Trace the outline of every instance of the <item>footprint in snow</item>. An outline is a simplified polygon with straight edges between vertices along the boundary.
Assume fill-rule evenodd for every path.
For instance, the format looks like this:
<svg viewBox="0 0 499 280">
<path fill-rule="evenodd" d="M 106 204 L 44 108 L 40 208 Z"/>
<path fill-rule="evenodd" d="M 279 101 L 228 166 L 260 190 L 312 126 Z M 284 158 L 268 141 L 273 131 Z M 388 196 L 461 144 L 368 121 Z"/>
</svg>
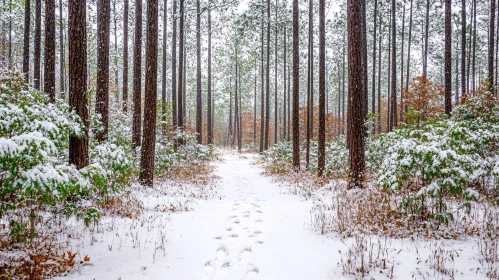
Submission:
<svg viewBox="0 0 499 280">
<path fill-rule="evenodd" d="M 204 271 L 204 276 L 207 278 L 213 278 L 215 271 L 215 269 L 213 265 L 214 261 L 209 261 L 205 264 Z"/>
<path fill-rule="evenodd" d="M 248 265 L 247 271 L 246 274 L 247 279 L 253 279 L 259 274 L 259 270 L 256 266 L 252 265 Z"/>
</svg>

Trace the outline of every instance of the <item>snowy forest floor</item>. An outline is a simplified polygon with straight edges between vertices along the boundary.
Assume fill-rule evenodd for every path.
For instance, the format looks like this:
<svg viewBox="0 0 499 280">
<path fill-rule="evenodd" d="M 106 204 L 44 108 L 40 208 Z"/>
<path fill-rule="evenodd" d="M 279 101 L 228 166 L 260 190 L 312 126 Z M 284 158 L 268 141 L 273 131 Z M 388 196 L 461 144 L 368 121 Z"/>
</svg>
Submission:
<svg viewBox="0 0 499 280">
<path fill-rule="evenodd" d="M 92 231 L 75 229 L 74 234 L 82 236 L 71 243 L 74 252 L 78 252 L 76 271 L 66 277 L 73 279 L 284 279 L 434 279 L 497 279 L 485 276 L 486 266 L 480 259 L 476 241 L 472 239 L 445 240 L 404 238 L 393 238 L 360 234 L 345 239 L 334 235 L 323 236 L 314 230 L 311 221 L 314 200 L 329 196 L 327 185 L 306 195 L 296 195 L 296 184 L 291 182 L 278 182 L 271 177 L 265 176 L 257 155 L 223 151 L 219 160 L 213 163 L 213 174 L 201 184 L 178 184 L 170 180 L 149 189 L 136 186 L 134 193 L 135 198 L 142 202 L 144 209 L 138 218 L 104 218 L 98 229 Z M 91 261 L 80 261 L 87 255 Z"/>
</svg>

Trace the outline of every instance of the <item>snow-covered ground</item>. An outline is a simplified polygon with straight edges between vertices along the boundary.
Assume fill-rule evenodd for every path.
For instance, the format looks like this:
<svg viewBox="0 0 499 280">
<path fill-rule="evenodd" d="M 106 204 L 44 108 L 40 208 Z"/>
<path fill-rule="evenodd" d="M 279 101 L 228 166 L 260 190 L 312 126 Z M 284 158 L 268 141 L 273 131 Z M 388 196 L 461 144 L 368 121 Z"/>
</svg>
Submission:
<svg viewBox="0 0 499 280">
<path fill-rule="evenodd" d="M 338 241 L 318 235 L 307 228 L 310 215 L 311 202 L 302 200 L 297 196 L 282 194 L 278 186 L 261 174 L 263 170 L 257 165 L 253 165 L 253 155 L 242 156 L 225 153 L 222 162 L 217 163 L 216 175 L 220 176 L 219 184 L 221 198 L 216 198 L 206 201 L 197 201 L 193 211 L 171 214 L 171 221 L 150 230 L 144 229 L 130 230 L 132 223 L 123 223 L 120 232 L 97 237 L 92 246 L 79 244 L 80 256 L 88 255 L 91 259 L 90 264 L 84 266 L 76 273 L 68 276 L 73 279 L 249 279 L 331 279 L 339 257 L 337 247 L 342 245 Z M 126 242 L 120 246 L 119 234 L 133 237 L 137 235 L 134 247 Z M 154 250 L 159 246 L 162 235 L 158 232 L 166 228 L 166 244 L 164 250 Z M 156 220 L 166 220 L 164 216 L 158 214 Z"/>
<path fill-rule="evenodd" d="M 313 202 L 288 193 L 286 189 L 262 174 L 262 168 L 255 164 L 256 155 L 239 155 L 226 152 L 222 155 L 223 160 L 217 163 L 215 174 L 221 178 L 217 181 L 218 196 L 208 200 L 197 200 L 192 203 L 193 211 L 174 213 L 148 211 L 145 217 L 134 220 L 107 221 L 102 227 L 110 226 L 111 221 L 117 229 L 94 235 L 92 246 L 85 241 L 74 245 L 80 253 L 80 258 L 87 255 L 91 258 L 91 262 L 84 262 L 77 272 L 67 277 L 73 279 L 187 279 L 222 279 L 233 280 L 247 279 L 292 280 L 353 279 L 357 277 L 342 273 L 347 262 L 348 247 L 355 251 L 354 240 L 322 236 L 310 229 L 310 210 Z M 400 239 L 364 237 L 364 242 L 376 244 L 365 248 L 365 257 L 375 254 L 382 255 L 378 263 L 386 267 L 382 270 L 373 270 L 366 279 L 384 279 L 393 274 L 395 279 L 453 279 L 446 272 L 456 270 L 454 279 L 487 279 L 480 268 L 475 241 L 412 241 L 408 239 Z M 152 204 L 167 205 L 170 198 L 155 196 Z"/>
</svg>

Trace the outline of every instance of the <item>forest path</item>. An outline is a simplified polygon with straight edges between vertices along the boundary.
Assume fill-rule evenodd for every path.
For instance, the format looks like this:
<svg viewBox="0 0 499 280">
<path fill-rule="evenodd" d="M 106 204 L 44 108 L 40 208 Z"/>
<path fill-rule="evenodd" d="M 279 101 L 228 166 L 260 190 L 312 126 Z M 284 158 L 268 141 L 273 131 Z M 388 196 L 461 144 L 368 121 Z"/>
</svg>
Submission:
<svg viewBox="0 0 499 280">
<path fill-rule="evenodd" d="M 332 279 L 334 270 L 339 259 L 338 249 L 341 245 L 338 240 L 328 239 L 313 232 L 307 226 L 310 219 L 311 201 L 303 201 L 299 197 L 281 193 L 278 183 L 273 182 L 262 174 L 263 169 L 253 163 L 257 156 L 248 154 L 236 155 L 226 151 L 223 155 L 223 161 L 217 164 L 216 175 L 221 177 L 220 183 L 222 199 L 203 202 L 196 206 L 194 211 L 172 216 L 172 231 L 169 235 L 165 261 L 161 261 L 166 267 L 155 266 L 153 273 L 164 279 L 278 279 Z"/>
</svg>

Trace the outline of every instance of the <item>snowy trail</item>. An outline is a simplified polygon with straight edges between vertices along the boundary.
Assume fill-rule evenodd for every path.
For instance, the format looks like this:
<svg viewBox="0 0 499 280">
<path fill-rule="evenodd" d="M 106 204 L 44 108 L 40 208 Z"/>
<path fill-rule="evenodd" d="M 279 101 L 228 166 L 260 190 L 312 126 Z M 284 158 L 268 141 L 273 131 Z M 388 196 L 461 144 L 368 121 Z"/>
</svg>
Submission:
<svg viewBox="0 0 499 280">
<path fill-rule="evenodd" d="M 148 213 L 153 218 L 136 220 L 122 219 L 107 221 L 102 227 L 112 226 L 119 231 L 106 232 L 102 235 L 96 235 L 92 245 L 84 243 L 76 243 L 72 251 L 78 250 L 81 256 L 90 255 L 92 262 L 84 266 L 76 273 L 63 279 L 118 279 L 227 280 L 265 279 L 270 280 L 297 280 L 310 279 L 315 280 L 344 278 L 336 272 L 340 256 L 337 249 L 345 247 L 338 239 L 331 239 L 318 235 L 308 228 L 311 201 L 303 201 L 300 197 L 281 193 L 281 188 L 262 174 L 263 170 L 260 166 L 253 164 L 257 156 L 231 154 L 226 151 L 223 155 L 223 161 L 216 163 L 216 174 L 221 179 L 217 181 L 220 199 L 196 200 L 193 211 L 177 213 Z M 167 198 L 158 197 L 153 201 L 167 203 Z M 163 238 L 167 239 L 163 249 L 156 250 L 162 243 Z M 150 220 L 157 221 L 150 225 L 138 221 Z M 167 221 L 167 216 L 171 216 L 171 221 Z"/>
<path fill-rule="evenodd" d="M 252 163 L 252 159 L 234 155 L 224 154 L 224 162 L 219 164 L 216 172 L 221 178 L 223 200 L 210 201 L 197 205 L 195 211 L 177 215 L 172 218 L 172 231 L 169 237 L 166 260 L 162 261 L 167 267 L 156 266 L 148 272 L 149 276 L 156 275 L 162 279 L 331 279 L 337 262 L 339 242 L 318 235 L 306 228 L 309 217 L 310 202 L 301 201 L 297 196 L 281 194 L 277 185 L 261 174 L 263 170 Z"/>
</svg>

